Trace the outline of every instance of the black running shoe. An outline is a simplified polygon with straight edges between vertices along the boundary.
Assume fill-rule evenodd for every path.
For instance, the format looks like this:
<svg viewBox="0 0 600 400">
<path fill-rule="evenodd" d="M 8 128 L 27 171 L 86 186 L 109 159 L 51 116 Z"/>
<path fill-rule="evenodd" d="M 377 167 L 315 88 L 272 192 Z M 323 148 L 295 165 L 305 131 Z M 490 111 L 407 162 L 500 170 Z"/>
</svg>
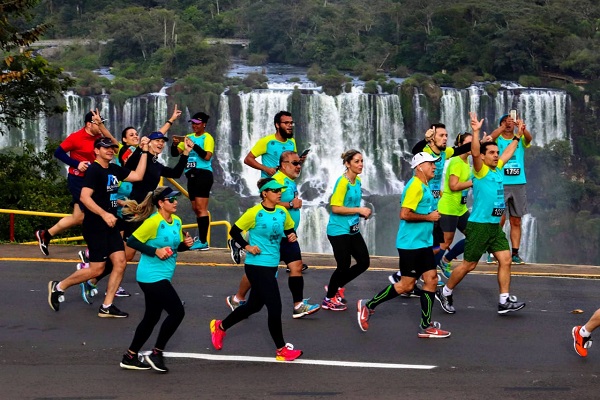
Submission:
<svg viewBox="0 0 600 400">
<path fill-rule="evenodd" d="M 153 350 L 150 355 L 145 355 L 144 357 L 146 361 L 151 367 L 153 369 L 157 371 L 162 373 L 166 373 L 170 370 L 165 366 L 164 361 L 163 353 L 155 350 Z"/>
<path fill-rule="evenodd" d="M 48 248 L 50 240 L 50 236 L 47 230 L 38 230 L 34 233 L 37 239 L 39 247 L 41 251 L 45 256 L 49 256 L 49 252 Z"/>
<path fill-rule="evenodd" d="M 123 312 L 117 308 L 114 304 L 113 304 L 108 307 L 109 308 L 105 308 L 101 305 L 98 312 L 98 316 L 102 318 L 124 318 L 128 317 L 128 313 L 124 312 Z"/>
<path fill-rule="evenodd" d="M 123 355 L 120 365 L 121 368 L 131 370 L 150 370 L 151 366 L 145 362 L 139 359 L 137 354 L 133 355 L 129 353 Z"/>
<path fill-rule="evenodd" d="M 58 285 L 59 281 L 50 281 L 48 285 L 48 302 L 50 306 L 53 311 L 59 311 L 60 303 L 64 301 L 64 292 L 56 289 L 57 284 Z"/>
<path fill-rule="evenodd" d="M 230 249 L 230 253 L 232 261 L 236 264 L 240 264 L 241 260 L 241 249 L 238 245 L 233 239 L 229 239 L 227 242 Z"/>
<path fill-rule="evenodd" d="M 509 312 L 513 312 L 518 311 L 525 307 L 526 304 L 523 302 L 518 302 L 516 296 L 509 296 L 505 304 L 498 304 L 498 314 L 505 314 Z"/>
</svg>

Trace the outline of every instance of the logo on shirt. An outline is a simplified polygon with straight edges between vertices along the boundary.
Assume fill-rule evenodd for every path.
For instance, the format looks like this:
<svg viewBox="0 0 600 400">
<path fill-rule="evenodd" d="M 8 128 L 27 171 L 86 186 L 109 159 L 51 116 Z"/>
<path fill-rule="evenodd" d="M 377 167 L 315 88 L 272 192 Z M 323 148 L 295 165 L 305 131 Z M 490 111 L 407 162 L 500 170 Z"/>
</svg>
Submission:
<svg viewBox="0 0 600 400">
<path fill-rule="evenodd" d="M 119 184 L 117 177 L 111 174 L 109 174 L 108 177 L 107 188 L 107 192 L 112 192 L 118 190 Z"/>
</svg>

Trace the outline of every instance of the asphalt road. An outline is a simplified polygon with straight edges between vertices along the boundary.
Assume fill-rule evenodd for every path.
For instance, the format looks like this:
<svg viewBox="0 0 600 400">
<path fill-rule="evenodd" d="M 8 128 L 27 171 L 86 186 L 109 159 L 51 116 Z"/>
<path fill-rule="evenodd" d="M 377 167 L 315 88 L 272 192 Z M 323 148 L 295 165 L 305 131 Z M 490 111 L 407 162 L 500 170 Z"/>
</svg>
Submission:
<svg viewBox="0 0 600 400">
<path fill-rule="evenodd" d="M 344 312 L 321 311 L 304 319 L 293 320 L 285 270 L 281 269 L 279 278 L 284 307 L 283 326 L 286 340 L 305 352 L 299 363 L 274 362 L 274 346 L 267 331 L 266 309 L 228 330 L 222 351 L 212 349 L 208 325 L 212 318 L 222 319 L 229 313 L 224 298 L 236 291 L 243 268 L 228 265 L 222 253 L 222 262 L 207 263 L 216 258 L 217 250 L 189 256 L 204 259 L 194 264 L 190 261 L 178 267 L 173 283 L 186 305 L 186 317 L 166 349 L 172 356 L 165 359 L 171 372 L 163 375 L 150 371 L 123 371 L 118 364 L 143 313 L 143 297 L 135 281 L 135 264 L 129 266 L 122 286 L 135 294 L 131 298 L 117 299 L 117 306 L 131 314 L 128 319 L 103 319 L 96 316 L 98 304 L 90 306 L 82 302 L 76 287 L 69 290 L 59 312 L 52 312 L 47 303 L 47 281 L 62 279 L 74 269 L 74 263 L 57 258 L 49 260 L 17 247 L 19 257 L 13 257 L 14 249 L 0 246 L 0 365 L 1 399 L 194 399 L 217 398 L 349 399 L 426 398 L 463 399 L 597 399 L 600 348 L 591 347 L 588 359 L 582 359 L 574 353 L 570 331 L 574 325 L 583 323 L 600 304 L 599 280 L 532 276 L 513 276 L 512 292 L 528 305 L 522 311 L 505 316 L 497 316 L 497 286 L 495 276 L 478 274 L 469 275 L 455 291 L 456 315 L 446 315 L 436 303 L 433 318 L 453 333 L 449 339 L 418 339 L 419 300 L 399 298 L 377 307 L 369 332 L 361 332 L 356 323 L 355 300 L 370 297 L 387 285 L 388 270 L 379 267 L 368 271 L 346 287 L 350 308 Z M 333 269 L 313 263 L 305 276 L 305 295 L 318 302 Z M 144 348 L 152 348 L 156 332 Z M 571 314 L 577 308 L 585 310 L 583 314 Z"/>
</svg>

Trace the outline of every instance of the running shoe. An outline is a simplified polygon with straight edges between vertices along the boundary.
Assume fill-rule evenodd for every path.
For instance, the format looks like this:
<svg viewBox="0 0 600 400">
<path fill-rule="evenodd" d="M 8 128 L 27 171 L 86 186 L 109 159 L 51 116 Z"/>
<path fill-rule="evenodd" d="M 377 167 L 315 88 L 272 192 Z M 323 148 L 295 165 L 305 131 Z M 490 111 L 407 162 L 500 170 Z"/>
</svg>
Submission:
<svg viewBox="0 0 600 400">
<path fill-rule="evenodd" d="M 59 311 L 60 303 L 64 301 L 64 292 L 56 289 L 57 284 L 58 285 L 59 281 L 50 281 L 48 285 L 48 302 L 50 306 L 53 311 Z"/>
<path fill-rule="evenodd" d="M 498 304 L 498 314 L 505 314 L 509 312 L 519 311 L 520 310 L 525 307 L 526 303 L 522 302 L 518 302 L 516 296 L 509 296 L 505 304 Z"/>
<path fill-rule="evenodd" d="M 293 317 L 294 319 L 301 318 L 307 315 L 310 315 L 318 311 L 321 307 L 320 305 L 316 304 L 309 304 L 308 301 L 310 299 L 303 299 L 302 303 L 301 304 L 298 308 L 294 308 L 293 311 Z"/>
<path fill-rule="evenodd" d="M 445 263 L 442 258 L 439 263 L 437 267 L 441 272 L 443 276 L 447 279 L 449 279 L 451 275 L 451 262 Z"/>
<path fill-rule="evenodd" d="M 283 348 L 277 350 L 276 355 L 276 360 L 281 361 L 292 361 L 296 359 L 302 355 L 304 353 L 300 350 L 294 350 L 293 344 L 287 343 L 286 344 Z"/>
<path fill-rule="evenodd" d="M 324 298 L 324 299 L 321 305 L 322 308 L 325 309 L 333 311 L 343 311 L 347 309 L 347 306 L 339 301 L 339 300 L 336 295 L 335 297 L 330 299 Z"/>
<path fill-rule="evenodd" d="M 194 242 L 192 246 L 191 245 L 190 250 L 197 250 L 204 251 L 209 250 L 209 246 L 207 242 L 202 242 L 196 237 Z"/>
<path fill-rule="evenodd" d="M 124 318 L 128 317 L 128 313 L 124 312 L 123 312 L 117 308 L 114 304 L 113 304 L 106 308 L 102 306 L 99 307 L 98 316 L 102 318 Z"/>
<path fill-rule="evenodd" d="M 217 351 L 222 349 L 224 337 L 226 336 L 226 332 L 220 328 L 222 321 L 213 319 L 210 323 L 211 338 L 213 346 Z"/>
<path fill-rule="evenodd" d="M 512 258 L 512 264 L 518 265 L 522 265 L 525 264 L 525 261 L 521 259 L 522 258 L 518 255 L 513 255 Z"/>
<path fill-rule="evenodd" d="M 39 230 L 35 231 L 35 235 L 38 242 L 39 247 L 41 251 L 45 256 L 49 256 L 49 252 L 48 248 L 50 241 L 50 236 L 47 230 Z"/>
<path fill-rule="evenodd" d="M 165 366 L 164 359 L 162 351 L 153 350 L 149 355 L 144 356 L 145 360 L 153 370 L 163 373 L 166 373 L 170 370 Z"/>
<path fill-rule="evenodd" d="M 301 270 L 302 272 L 307 270 L 308 269 L 308 265 L 304 263 L 302 264 L 302 268 Z M 290 267 L 286 267 L 286 272 L 289 273 L 291 272 L 289 268 Z"/>
<path fill-rule="evenodd" d="M 487 264 L 497 264 L 497 261 L 493 255 L 494 254 L 488 253 L 488 255 L 486 261 Z"/>
<path fill-rule="evenodd" d="M 588 350 L 592 345 L 592 340 L 591 336 L 589 337 L 581 337 L 580 332 L 581 326 L 576 326 L 572 328 L 572 333 L 574 349 L 577 354 L 582 357 L 587 357 Z"/>
<path fill-rule="evenodd" d="M 123 288 L 121 287 L 120 286 L 115 294 L 116 297 L 130 297 L 131 295 L 130 293 Z"/>
<path fill-rule="evenodd" d="M 87 248 L 84 250 L 82 250 L 78 252 L 78 256 L 83 264 L 89 264 L 89 253 Z"/>
<path fill-rule="evenodd" d="M 368 323 L 370 316 L 374 314 L 374 310 L 369 309 L 365 304 L 369 301 L 366 299 L 362 299 L 357 301 L 357 318 L 358 324 L 361 330 L 365 332 L 369 329 L 369 323 Z"/>
<path fill-rule="evenodd" d="M 409 292 L 403 293 L 400 294 L 400 297 L 409 298 L 418 298 L 421 296 L 413 290 Z"/>
<path fill-rule="evenodd" d="M 388 280 L 393 284 L 397 283 L 400 281 L 401 277 L 398 272 L 396 272 L 389 276 L 388 275 Z"/>
<path fill-rule="evenodd" d="M 443 288 L 438 287 L 436 290 L 435 295 L 436 299 L 439 301 L 442 308 L 445 312 L 449 314 L 453 314 L 455 313 L 455 309 L 453 306 L 453 297 L 452 295 L 446 296 L 444 296 L 443 292 Z"/>
<path fill-rule="evenodd" d="M 87 282 L 80 283 L 81 293 L 83 301 L 90 305 L 93 304 L 94 298 L 94 296 L 98 293 L 97 288 L 96 286 L 86 281 Z"/>
<path fill-rule="evenodd" d="M 448 331 L 442 330 L 440 322 L 432 321 L 429 327 L 425 328 L 426 329 L 420 328 L 418 335 L 419 338 L 447 338 L 452 334 Z"/>
<path fill-rule="evenodd" d="M 335 296 L 339 302 L 345 305 L 347 304 L 347 300 L 345 298 L 345 288 L 338 288 L 338 290 L 335 295 Z M 328 290 L 328 285 L 325 285 L 324 288 L 327 293 Z"/>
<path fill-rule="evenodd" d="M 89 263 L 83 263 L 81 262 L 76 264 L 76 270 L 85 269 L 89 268 Z"/>
<path fill-rule="evenodd" d="M 226 297 L 226 302 L 229 307 L 230 307 L 231 311 L 233 311 L 238 307 L 246 303 L 246 301 L 236 301 L 234 295 L 232 295 Z"/>
<path fill-rule="evenodd" d="M 442 279 L 442 274 L 437 274 L 438 279 L 437 286 L 438 287 L 442 287 L 446 284 L 445 283 Z"/>
<path fill-rule="evenodd" d="M 230 250 L 230 254 L 232 261 L 236 264 L 240 264 L 241 260 L 241 254 L 243 250 L 242 250 L 236 242 L 232 239 L 228 239 L 227 243 Z"/>
<path fill-rule="evenodd" d="M 129 353 L 124 354 L 121 362 L 120 363 L 120 367 L 124 369 L 133 370 L 147 370 L 151 369 L 151 366 L 138 358 L 138 355 L 133 355 Z"/>
</svg>

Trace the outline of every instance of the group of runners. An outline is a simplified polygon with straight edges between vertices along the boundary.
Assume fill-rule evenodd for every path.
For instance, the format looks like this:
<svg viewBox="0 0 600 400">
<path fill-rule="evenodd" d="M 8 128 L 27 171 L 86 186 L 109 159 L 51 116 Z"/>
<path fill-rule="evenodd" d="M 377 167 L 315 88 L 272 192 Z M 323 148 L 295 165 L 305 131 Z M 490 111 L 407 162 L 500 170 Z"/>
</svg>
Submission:
<svg viewBox="0 0 600 400">
<path fill-rule="evenodd" d="M 54 154 L 69 166 L 68 184 L 73 197 L 74 212 L 49 229 L 40 229 L 36 234 L 41 251 L 48 256 L 50 238 L 66 228 L 81 224 L 88 249 L 75 273 L 60 281 L 49 281 L 48 301 L 53 311 L 58 311 L 67 288 L 79 283 L 83 299 L 90 304 L 97 291 L 97 280 L 109 275 L 105 300 L 97 312 L 100 317 L 128 317 L 113 304 L 127 263 L 137 251 L 142 253 L 135 276 L 145 296 L 145 313 L 120 364 L 123 369 L 168 371 L 161 354 L 184 317 L 183 305 L 171 283 L 178 252 L 190 249 L 208 250 L 208 200 L 213 181 L 211 161 L 214 153 L 214 139 L 205 129 L 209 116 L 202 112 L 194 114 L 190 120 L 193 132 L 183 137 L 172 137 L 171 155 L 180 157 L 176 166 L 170 169 L 158 161 L 168 139 L 165 133 L 181 114 L 176 105 L 173 114 L 160 130 L 140 139 L 134 127 L 123 129 L 121 144 L 107 131 L 97 110 L 86 114 L 84 128 L 69 135 Z M 512 230 L 526 211 L 524 151 L 533 140 L 523 121 L 512 115 L 503 115 L 491 135 L 480 138 L 483 121 L 471 112 L 471 132 L 458 134 L 454 147 L 447 147 L 448 134 L 443 124 L 434 124 L 414 148 L 410 166 L 414 172 L 400 199 L 400 220 L 396 241 L 399 257 L 399 271 L 390 277 L 391 283 L 370 299 L 357 299 L 357 321 L 361 330 L 367 331 L 376 306 L 400 295 L 420 298 L 421 316 L 417 335 L 421 338 L 445 338 L 452 335 L 431 318 L 433 304 L 436 298 L 445 313 L 455 314 L 453 291 L 487 251 L 497 259 L 499 292 L 498 315 L 521 310 L 526 305 L 510 293 L 511 263 L 523 263 L 519 255 L 520 229 L 513 235 Z M 223 319 L 213 319 L 209 324 L 213 348 L 222 349 L 227 330 L 266 306 L 268 314 L 268 328 L 275 345 L 277 360 L 292 361 L 304 353 L 284 340 L 281 321 L 282 305 L 277 280 L 278 264 L 284 260 L 289 273 L 288 284 L 293 299 L 292 318 L 303 318 L 320 310 L 347 311 L 345 286 L 370 268 L 369 252 L 360 231 L 360 220 L 371 217 L 371 209 L 362 205 L 361 173 L 365 164 L 360 150 L 351 149 L 341 155 L 342 173 L 333 188 L 327 234 L 337 265 L 325 288 L 326 292 L 321 304 L 310 304 L 304 293 L 303 272 L 306 268 L 296 234 L 302 203 L 296 182 L 309 151 L 298 154 L 294 134 L 294 122 L 291 112 L 281 111 L 274 116 L 275 133 L 259 140 L 244 158 L 245 164 L 262 172 L 257 185 L 261 202 L 247 209 L 232 226 L 228 243 L 233 261 L 238 264 L 245 253 L 244 273 L 237 292 L 225 299 L 232 312 Z M 179 192 L 167 186 L 157 187 L 161 176 L 177 178 L 183 173 L 187 176 L 189 197 L 196 215 L 199 233 L 197 240 L 182 231 L 180 218 L 176 216 Z M 587 353 L 591 332 L 599 323 L 600 315 L 595 315 L 586 326 L 572 328 L 576 351 L 584 357 Z M 160 320 L 162 309 L 167 312 L 153 350 L 141 359 L 139 352 Z M 512 251 L 501 225 L 506 212 L 510 212 Z M 470 187 L 473 191 L 473 208 L 468 212 L 467 199 Z M 452 269 L 451 262 L 464 251 L 463 262 Z M 456 228 L 466 236 L 452 246 Z M 517 177 L 510 191 L 506 189 L 506 177 Z M 449 165 L 444 177 L 443 170 L 447 159 Z"/>
</svg>

